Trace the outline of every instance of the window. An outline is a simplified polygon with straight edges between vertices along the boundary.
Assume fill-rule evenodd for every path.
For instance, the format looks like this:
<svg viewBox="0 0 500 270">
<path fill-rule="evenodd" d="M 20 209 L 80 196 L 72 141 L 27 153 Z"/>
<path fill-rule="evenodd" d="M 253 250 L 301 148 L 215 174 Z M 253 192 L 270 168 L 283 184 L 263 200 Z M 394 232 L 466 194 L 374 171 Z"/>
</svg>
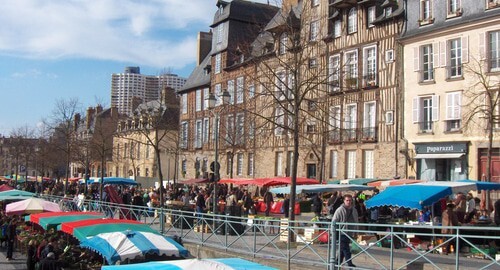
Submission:
<svg viewBox="0 0 500 270">
<path fill-rule="evenodd" d="M 181 124 L 181 143 L 180 147 L 186 149 L 188 145 L 188 122 L 184 121 Z"/>
<path fill-rule="evenodd" d="M 311 58 L 310 60 L 309 58 L 308 66 L 309 64 L 309 68 L 316 68 L 317 66 L 317 59 L 315 58 Z"/>
<path fill-rule="evenodd" d="M 365 48 L 363 53 L 364 57 L 363 61 L 364 65 L 363 71 L 364 69 L 364 81 L 365 87 L 371 87 L 376 85 L 377 83 L 377 50 L 376 46 L 373 46 Z"/>
<path fill-rule="evenodd" d="M 330 108 L 329 125 L 329 137 L 330 141 L 340 141 L 341 117 L 341 110 L 340 106 L 333 106 Z"/>
<path fill-rule="evenodd" d="M 311 6 L 314 7 L 318 6 L 320 1 L 321 0 L 311 0 Z"/>
<path fill-rule="evenodd" d="M 287 50 L 288 40 L 288 35 L 287 33 L 283 33 L 280 37 L 279 50 L 279 54 L 281 55 L 285 54 Z"/>
<path fill-rule="evenodd" d="M 247 166 L 248 166 L 247 170 L 247 174 L 251 176 L 254 175 L 254 153 L 249 153 L 248 156 L 248 162 Z"/>
<path fill-rule="evenodd" d="M 236 171 L 237 175 L 243 175 L 243 153 L 237 153 L 237 157 L 236 164 L 237 162 L 236 166 L 237 164 Z"/>
<path fill-rule="evenodd" d="M 221 57 L 221 53 L 219 53 L 215 55 L 215 74 L 219 74 L 221 71 L 221 64 L 222 60 Z"/>
<path fill-rule="evenodd" d="M 487 0 L 487 8 L 492 8 L 499 7 L 500 5 L 500 0 Z"/>
<path fill-rule="evenodd" d="M 357 9 L 355 8 L 351 8 L 349 11 L 348 15 L 348 19 L 347 24 L 348 24 L 347 28 L 348 30 L 348 34 L 351 34 L 357 32 Z"/>
<path fill-rule="evenodd" d="M 250 122 L 249 124 L 248 122 L 248 135 L 249 139 L 253 139 L 255 135 L 255 124 L 254 122 Z"/>
<path fill-rule="evenodd" d="M 249 98 L 253 98 L 255 95 L 255 86 L 256 85 L 252 84 L 248 86 L 248 96 Z"/>
<path fill-rule="evenodd" d="M 203 102 L 204 100 L 203 110 L 206 110 L 208 107 L 208 101 L 209 103 L 208 99 L 210 94 L 209 88 L 204 88 L 203 91 Z"/>
<path fill-rule="evenodd" d="M 375 25 L 371 24 L 375 21 L 376 17 L 376 8 L 375 6 L 371 6 L 367 8 L 367 27 L 372 27 Z"/>
<path fill-rule="evenodd" d="M 215 92 L 214 94 L 216 99 L 215 106 L 219 106 L 222 105 L 223 101 L 222 96 L 222 88 L 221 84 L 216 84 L 215 87 Z"/>
<path fill-rule="evenodd" d="M 385 59 L 386 63 L 390 63 L 394 61 L 394 50 L 392 49 L 388 50 L 386 50 L 385 55 Z"/>
<path fill-rule="evenodd" d="M 489 69 L 491 72 L 495 72 L 500 71 L 500 31 L 496 31 L 494 32 L 489 32 L 488 35 L 488 57 Z"/>
<path fill-rule="evenodd" d="M 196 111 L 201 111 L 202 107 L 202 93 L 201 89 L 197 89 L 195 93 L 196 101 L 195 107 Z"/>
<path fill-rule="evenodd" d="M 310 23 L 310 30 L 309 41 L 317 41 L 319 32 L 319 21 L 314 21 Z"/>
<path fill-rule="evenodd" d="M 185 175 L 187 172 L 187 160 L 185 159 L 183 159 L 181 163 L 181 169 L 183 174 Z"/>
<path fill-rule="evenodd" d="M 308 119 L 306 122 L 306 132 L 309 133 L 316 133 L 317 129 L 316 131 L 316 123 L 314 119 Z"/>
<path fill-rule="evenodd" d="M 141 159 L 141 143 L 138 143 L 137 146 L 137 159 Z"/>
<path fill-rule="evenodd" d="M 338 19 L 334 21 L 334 37 L 340 37 L 342 32 L 342 25 L 341 20 Z"/>
<path fill-rule="evenodd" d="M 376 135 L 376 103 L 377 102 L 374 101 L 370 102 L 366 102 L 364 105 L 363 127 L 363 138 L 368 139 L 374 139 Z"/>
<path fill-rule="evenodd" d="M 385 16 L 386 18 L 390 17 L 392 14 L 392 7 L 388 7 L 384 9 Z"/>
<path fill-rule="evenodd" d="M 186 114 L 188 112 L 187 105 L 188 104 L 187 99 L 187 94 L 183 94 L 182 93 L 181 98 L 182 114 Z"/>
<path fill-rule="evenodd" d="M 224 25 L 225 24 L 221 23 L 217 26 L 217 43 L 222 43 L 223 39 Z"/>
<path fill-rule="evenodd" d="M 421 24 L 425 24 L 432 23 L 432 9 L 431 0 L 420 0 L 420 22 Z"/>
<path fill-rule="evenodd" d="M 351 52 L 346 52 L 345 57 L 345 87 L 348 89 L 354 89 L 358 87 L 358 64 L 357 51 L 349 51 Z"/>
<path fill-rule="evenodd" d="M 394 111 L 390 110 L 392 111 L 386 111 L 385 116 L 385 123 L 386 125 L 390 125 L 394 124 Z"/>
<path fill-rule="evenodd" d="M 329 82 L 328 86 L 329 92 L 336 92 L 340 91 L 340 56 L 338 55 L 333 55 L 335 56 L 330 56 L 329 60 L 328 73 L 328 82 Z"/>
<path fill-rule="evenodd" d="M 421 66 L 421 74 L 420 81 L 433 81 L 434 79 L 434 56 L 433 51 L 435 50 L 432 48 L 436 46 L 430 45 L 425 45 L 420 47 L 420 52 L 421 58 L 420 56 Z"/>
<path fill-rule="evenodd" d="M 281 71 L 282 72 L 278 72 L 276 76 L 275 89 L 275 96 L 277 100 L 285 100 L 286 96 L 287 89 L 286 84 L 286 76 L 285 72 Z"/>
<path fill-rule="evenodd" d="M 336 178 L 338 174 L 338 153 L 339 152 L 331 150 L 333 151 L 330 151 L 330 178 Z"/>
<path fill-rule="evenodd" d="M 230 96 L 229 99 L 229 104 L 234 104 L 235 96 L 234 80 L 229 80 L 227 83 L 227 90 Z"/>
<path fill-rule="evenodd" d="M 462 75 L 462 46 L 461 39 L 455 39 L 448 41 L 449 53 L 449 68 L 448 77 L 451 78 L 461 77 Z"/>
<path fill-rule="evenodd" d="M 344 127 L 345 131 L 344 138 L 347 141 L 351 141 L 356 139 L 357 118 L 357 105 L 355 104 L 349 104 L 346 106 Z"/>
<path fill-rule="evenodd" d="M 149 142 L 146 144 L 145 157 L 147 159 L 151 158 L 150 157 L 150 152 L 151 144 Z"/>
<path fill-rule="evenodd" d="M 347 179 L 352 178 L 356 178 L 356 151 L 346 151 L 346 177 Z"/>
<path fill-rule="evenodd" d="M 460 119 L 461 121 L 461 92 L 452 92 L 446 94 L 446 131 L 456 131 L 460 130 L 461 126 Z"/>
<path fill-rule="evenodd" d="M 413 100 L 413 123 L 418 124 L 419 132 L 422 133 L 429 133 L 433 131 L 433 122 L 438 121 L 439 117 L 439 96 L 435 95 L 431 95 L 433 96 L 415 97 Z"/>
<path fill-rule="evenodd" d="M 197 120 L 195 124 L 195 136 L 194 147 L 197 148 L 201 148 L 202 146 L 203 127 L 203 124 L 202 120 Z"/>
<path fill-rule="evenodd" d="M 238 77 L 236 81 L 236 100 L 237 104 L 239 104 L 243 103 L 244 95 L 244 77 Z"/>
<path fill-rule="evenodd" d="M 203 121 L 203 144 L 204 144 L 208 143 L 209 137 L 209 118 L 204 118 Z"/>
<path fill-rule="evenodd" d="M 448 2 L 448 15 L 452 15 L 456 16 L 461 15 L 460 0 L 447 0 Z"/>
<path fill-rule="evenodd" d="M 235 135 L 235 130 L 234 115 L 229 115 L 227 116 L 226 129 L 226 140 L 227 144 L 235 143 L 234 137 Z"/>
<path fill-rule="evenodd" d="M 243 113 L 240 113 L 236 115 L 236 136 L 235 141 L 237 145 L 243 145 L 245 140 L 244 131 L 245 118 Z"/>
<path fill-rule="evenodd" d="M 281 152 L 276 152 L 275 161 L 275 176 L 282 176 L 283 174 L 282 161 L 283 163 L 283 153 Z"/>
<path fill-rule="evenodd" d="M 287 154 L 287 161 L 286 172 L 285 171 L 286 176 L 291 176 L 291 173 L 293 169 L 293 151 L 288 151 Z"/>
<path fill-rule="evenodd" d="M 282 107 L 278 105 L 275 110 L 275 135 L 282 135 L 284 132 L 284 121 L 285 117 L 284 115 L 284 111 Z"/>
<path fill-rule="evenodd" d="M 364 150 L 363 153 L 363 161 L 364 165 L 363 170 L 363 177 L 368 178 L 374 178 L 374 151 L 372 150 Z"/>
</svg>

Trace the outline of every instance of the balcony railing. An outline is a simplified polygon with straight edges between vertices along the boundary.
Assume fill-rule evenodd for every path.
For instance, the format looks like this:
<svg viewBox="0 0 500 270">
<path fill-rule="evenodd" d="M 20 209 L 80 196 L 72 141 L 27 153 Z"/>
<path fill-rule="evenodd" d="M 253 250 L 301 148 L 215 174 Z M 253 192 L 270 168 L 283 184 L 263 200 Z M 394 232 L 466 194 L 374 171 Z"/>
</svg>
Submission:
<svg viewBox="0 0 500 270">
<path fill-rule="evenodd" d="M 433 131 L 433 126 L 434 126 L 432 121 L 426 121 L 422 122 L 418 122 L 419 133 L 432 133 Z"/>
<path fill-rule="evenodd" d="M 343 141 L 356 141 L 357 139 L 357 129 L 353 128 L 355 129 L 347 129 L 343 130 L 343 135 L 342 137 Z"/>
<path fill-rule="evenodd" d="M 341 141 L 341 134 L 340 130 L 334 130 L 329 132 L 329 141 L 334 143 L 338 142 L 337 143 Z"/>
<path fill-rule="evenodd" d="M 362 129 L 362 140 L 365 141 L 376 141 L 377 139 L 377 128 L 375 127 L 367 127 Z"/>
</svg>

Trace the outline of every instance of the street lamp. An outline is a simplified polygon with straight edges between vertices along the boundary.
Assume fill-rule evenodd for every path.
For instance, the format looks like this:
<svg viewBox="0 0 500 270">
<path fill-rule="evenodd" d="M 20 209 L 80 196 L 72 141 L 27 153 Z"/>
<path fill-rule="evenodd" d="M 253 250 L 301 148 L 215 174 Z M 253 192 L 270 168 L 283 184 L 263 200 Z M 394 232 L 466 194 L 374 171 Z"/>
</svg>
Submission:
<svg viewBox="0 0 500 270">
<path fill-rule="evenodd" d="M 207 99 L 208 103 L 208 108 L 211 109 L 214 114 L 215 121 L 214 122 L 214 149 L 215 153 L 214 158 L 214 164 L 213 168 L 214 176 L 214 185 L 213 208 L 213 213 L 217 215 L 218 205 L 218 200 L 217 195 L 218 191 L 217 189 L 218 185 L 217 182 L 219 178 L 220 174 L 219 169 L 220 171 L 220 165 L 218 159 L 218 153 L 219 133 L 220 111 L 215 109 L 217 98 L 214 93 L 210 93 Z M 231 96 L 227 90 L 224 90 L 220 96 L 222 101 L 222 105 L 226 104 L 229 100 Z"/>
</svg>

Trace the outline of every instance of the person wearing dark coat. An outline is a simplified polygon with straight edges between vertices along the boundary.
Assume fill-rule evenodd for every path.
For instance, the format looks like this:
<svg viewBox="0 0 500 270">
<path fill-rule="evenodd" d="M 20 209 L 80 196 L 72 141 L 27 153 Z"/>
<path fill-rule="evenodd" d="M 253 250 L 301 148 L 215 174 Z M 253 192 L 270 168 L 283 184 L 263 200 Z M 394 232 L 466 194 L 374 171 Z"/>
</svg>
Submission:
<svg viewBox="0 0 500 270">
<path fill-rule="evenodd" d="M 9 261 L 13 259 L 13 251 L 17 233 L 16 231 L 17 227 L 17 220 L 13 217 L 7 226 L 6 230 L 7 246 L 7 252 L 6 257 Z"/>
<path fill-rule="evenodd" d="M 290 204 L 290 200 L 289 195 L 285 195 L 285 198 L 283 202 L 283 210 L 285 218 L 288 218 L 289 217 L 290 209 L 289 210 Z"/>
<path fill-rule="evenodd" d="M 61 264 L 56 258 L 55 253 L 51 252 L 49 253 L 48 253 L 46 258 L 42 259 L 40 262 L 40 269 L 43 270 L 60 270 L 61 268 Z"/>
<path fill-rule="evenodd" d="M 315 194 L 312 200 L 313 210 L 313 211 L 317 217 L 321 216 L 321 214 L 323 206 L 323 202 L 321 198 L 320 199 L 320 194 Z"/>
<path fill-rule="evenodd" d="M 38 260 L 37 257 L 37 246 L 35 240 L 30 240 L 28 245 L 27 252 L 27 269 L 29 270 L 33 270 L 35 269 L 35 265 Z"/>
</svg>

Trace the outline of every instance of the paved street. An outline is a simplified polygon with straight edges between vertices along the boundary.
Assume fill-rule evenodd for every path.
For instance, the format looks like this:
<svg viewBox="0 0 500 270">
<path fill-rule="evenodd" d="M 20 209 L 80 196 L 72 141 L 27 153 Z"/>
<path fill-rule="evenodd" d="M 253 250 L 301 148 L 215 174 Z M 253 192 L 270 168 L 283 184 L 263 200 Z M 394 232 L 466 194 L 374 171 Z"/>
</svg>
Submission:
<svg viewBox="0 0 500 270">
<path fill-rule="evenodd" d="M 27 269 L 26 264 L 26 257 L 25 255 L 20 253 L 19 249 L 15 249 L 14 254 L 13 253 L 14 260 L 8 261 L 7 262 L 6 255 L 6 243 L 4 243 L 0 248 L 0 268 L 1 270 L 20 269 Z"/>
</svg>

